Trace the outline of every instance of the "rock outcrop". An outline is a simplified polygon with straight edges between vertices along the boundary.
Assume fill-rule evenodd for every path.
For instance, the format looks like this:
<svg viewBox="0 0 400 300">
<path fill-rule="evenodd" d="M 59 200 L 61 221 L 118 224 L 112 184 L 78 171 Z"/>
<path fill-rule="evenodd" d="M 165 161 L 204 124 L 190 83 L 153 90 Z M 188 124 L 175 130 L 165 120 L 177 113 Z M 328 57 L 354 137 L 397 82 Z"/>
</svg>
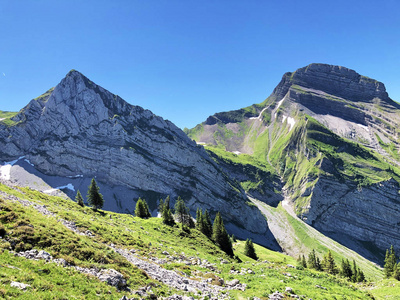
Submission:
<svg viewBox="0 0 400 300">
<path fill-rule="evenodd" d="M 270 205 L 276 205 L 275 201 L 280 201 L 276 194 L 282 193 L 292 205 L 297 215 L 311 225 L 349 247 L 378 262 L 383 252 L 392 244 L 400 249 L 400 226 L 397 221 L 400 211 L 399 177 L 400 173 L 400 105 L 389 98 L 383 83 L 361 75 L 354 71 L 344 67 L 321 64 L 313 64 L 285 74 L 279 84 L 265 101 L 239 110 L 217 113 L 187 132 L 199 143 L 216 145 L 240 156 L 229 163 L 222 156 L 219 163 L 245 187 L 249 195 Z M 281 188 L 274 186 L 275 195 L 270 195 L 271 187 L 265 188 L 266 174 L 279 176 L 282 180 Z M 243 153 L 250 155 L 257 161 L 250 167 L 247 157 L 239 158 Z M 266 173 L 263 164 L 275 169 L 275 174 Z"/>
<path fill-rule="evenodd" d="M 267 222 L 257 209 L 246 204 L 246 196 L 241 187 L 227 176 L 209 156 L 204 149 L 186 136 L 184 132 L 171 123 L 138 106 L 130 105 L 118 96 L 113 94 L 94 83 L 80 73 L 73 70 L 53 89 L 33 100 L 12 119 L 12 125 L 0 121 L 0 161 L 12 161 L 11 178 L 24 167 L 22 159 L 30 164 L 25 168 L 50 185 L 53 190 L 32 186 L 49 193 L 61 189 L 73 199 L 77 190 L 86 191 L 89 179 L 95 176 L 106 199 L 104 209 L 120 212 L 133 212 L 136 198 L 143 197 L 148 201 L 151 209 L 155 210 L 159 199 L 170 195 L 173 201 L 178 196 L 182 197 L 193 212 L 199 207 L 210 210 L 212 214 L 221 211 L 228 226 L 237 236 L 252 236 L 261 243 L 267 245 L 271 244 Z M 27 180 L 31 186 L 34 180 Z M 21 179 L 13 178 L 23 184 Z"/>
</svg>

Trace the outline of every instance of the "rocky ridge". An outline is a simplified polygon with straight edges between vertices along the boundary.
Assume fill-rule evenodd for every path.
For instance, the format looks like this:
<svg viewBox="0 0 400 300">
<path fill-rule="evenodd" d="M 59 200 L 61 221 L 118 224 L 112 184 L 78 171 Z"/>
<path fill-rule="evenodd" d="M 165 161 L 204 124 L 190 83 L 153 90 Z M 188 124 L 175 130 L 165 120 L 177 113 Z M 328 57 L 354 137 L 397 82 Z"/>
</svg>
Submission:
<svg viewBox="0 0 400 300">
<path fill-rule="evenodd" d="M 173 124 L 138 106 L 130 105 L 122 99 L 97 85 L 78 72 L 73 70 L 54 88 L 32 101 L 10 120 L 13 124 L 0 122 L 0 161 L 13 161 L 4 166 L 10 180 L 22 185 L 27 185 L 48 193 L 56 193 L 59 188 L 73 199 L 77 190 L 86 191 L 90 178 L 96 177 L 105 198 L 105 209 L 120 212 L 133 212 L 136 199 L 141 196 L 148 201 L 152 210 L 156 209 L 158 200 L 170 195 L 173 202 L 177 196 L 181 196 L 194 213 L 197 207 L 207 209 L 213 214 L 220 210 L 227 223 L 227 227 L 238 236 L 252 236 L 261 244 L 274 246 L 273 238 L 268 229 L 267 222 L 256 208 L 246 205 L 246 197 L 240 186 L 222 171 L 201 146 L 198 146 Z M 44 188 L 33 183 L 43 181 L 51 186 Z M 36 178 L 23 181 L 21 177 L 28 177 L 35 173 Z"/>
<path fill-rule="evenodd" d="M 361 75 L 354 71 L 344 67 L 321 64 L 312 64 L 285 75 L 266 101 L 235 111 L 217 113 L 187 132 L 197 142 L 215 146 L 238 155 L 237 161 L 245 153 L 260 161 L 269 164 L 281 178 L 283 190 L 298 217 L 333 238 L 377 262 L 381 261 L 381 255 L 391 244 L 400 249 L 398 217 L 400 206 L 399 186 L 400 142 L 400 105 L 389 98 L 383 83 Z M 271 205 L 275 196 L 270 198 L 271 187 L 264 186 L 260 194 L 250 189 L 246 190 L 251 196 Z M 261 179 L 247 177 L 240 181 L 243 186 L 260 186 Z M 238 166 L 233 174 L 242 172 L 243 167 Z M 225 167 L 227 155 L 219 163 Z M 249 185 L 248 179 L 254 184 Z"/>
</svg>

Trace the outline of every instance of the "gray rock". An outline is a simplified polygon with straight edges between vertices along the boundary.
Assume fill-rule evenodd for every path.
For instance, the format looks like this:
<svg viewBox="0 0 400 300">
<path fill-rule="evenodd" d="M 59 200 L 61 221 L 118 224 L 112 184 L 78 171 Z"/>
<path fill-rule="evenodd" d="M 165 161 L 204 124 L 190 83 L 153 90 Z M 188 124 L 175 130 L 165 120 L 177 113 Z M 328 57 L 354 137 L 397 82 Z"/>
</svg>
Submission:
<svg viewBox="0 0 400 300">
<path fill-rule="evenodd" d="M 31 285 L 18 282 L 12 281 L 10 285 L 12 286 L 10 287 L 15 287 L 22 290 L 26 290 L 29 287 L 31 287 Z"/>
<path fill-rule="evenodd" d="M 113 269 L 103 269 L 105 270 L 101 270 L 98 274 L 95 275 L 100 279 L 98 280 L 108 283 L 109 285 L 117 287 L 118 289 L 122 289 L 126 288 L 127 284 L 127 283 L 122 274 L 117 271 Z"/>
</svg>

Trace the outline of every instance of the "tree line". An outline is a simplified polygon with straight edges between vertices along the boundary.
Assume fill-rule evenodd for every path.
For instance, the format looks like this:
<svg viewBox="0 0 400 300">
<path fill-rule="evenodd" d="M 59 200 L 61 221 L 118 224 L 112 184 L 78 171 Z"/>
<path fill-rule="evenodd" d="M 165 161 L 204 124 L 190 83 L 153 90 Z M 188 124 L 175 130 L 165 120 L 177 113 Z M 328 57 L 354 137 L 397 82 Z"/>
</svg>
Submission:
<svg viewBox="0 0 400 300">
<path fill-rule="evenodd" d="M 342 258 L 340 268 L 336 263 L 330 250 L 324 255 L 322 260 L 317 256 L 314 249 L 309 253 L 307 260 L 304 255 L 303 255 L 298 258 L 298 263 L 301 267 L 306 268 L 312 269 L 325 272 L 329 274 L 342 276 L 352 282 L 365 282 L 365 276 L 362 270 L 356 264 L 355 260 L 353 260 L 351 265 L 350 260 Z"/>
<path fill-rule="evenodd" d="M 391 245 L 390 249 L 387 249 L 386 252 L 384 263 L 384 273 L 386 278 L 395 278 L 396 280 L 400 280 L 400 263 L 397 263 L 398 259 L 396 256 L 395 251 L 393 245 Z"/>
<path fill-rule="evenodd" d="M 186 205 L 180 196 L 175 203 L 174 209 L 174 213 L 170 207 L 170 198 L 168 195 L 165 200 L 160 200 L 158 209 L 161 214 L 162 222 L 169 226 L 174 226 L 176 222 L 181 223 L 182 229 L 191 228 L 196 228 L 211 240 L 222 250 L 230 256 L 234 256 L 231 239 L 228 234 L 225 227 L 220 213 L 218 211 L 213 223 L 211 223 L 211 218 L 207 210 L 203 211 L 197 208 L 196 219 L 196 224 L 190 214 L 189 208 Z M 87 192 L 87 202 L 95 210 L 102 208 L 104 204 L 104 200 L 99 188 L 94 178 L 93 178 Z M 146 200 L 139 198 L 136 203 L 134 214 L 138 217 L 143 218 L 150 218 L 151 214 Z M 84 207 L 84 200 L 79 190 L 78 189 L 75 200 L 80 206 Z"/>
</svg>

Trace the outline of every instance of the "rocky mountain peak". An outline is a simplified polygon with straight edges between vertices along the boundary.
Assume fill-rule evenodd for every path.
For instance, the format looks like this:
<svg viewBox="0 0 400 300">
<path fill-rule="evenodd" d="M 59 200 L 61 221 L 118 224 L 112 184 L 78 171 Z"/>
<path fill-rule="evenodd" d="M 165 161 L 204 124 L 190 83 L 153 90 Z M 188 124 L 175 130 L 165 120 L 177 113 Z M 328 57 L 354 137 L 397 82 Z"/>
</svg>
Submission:
<svg viewBox="0 0 400 300">
<path fill-rule="evenodd" d="M 286 93 L 291 85 L 296 85 L 310 89 L 319 90 L 332 95 L 353 101 L 370 102 L 375 98 L 377 98 L 392 103 L 386 91 L 386 89 L 383 83 L 359 74 L 355 71 L 345 67 L 318 63 L 314 63 L 290 73 L 286 73 L 283 77 L 281 82 L 275 90 L 282 98 Z"/>
</svg>

